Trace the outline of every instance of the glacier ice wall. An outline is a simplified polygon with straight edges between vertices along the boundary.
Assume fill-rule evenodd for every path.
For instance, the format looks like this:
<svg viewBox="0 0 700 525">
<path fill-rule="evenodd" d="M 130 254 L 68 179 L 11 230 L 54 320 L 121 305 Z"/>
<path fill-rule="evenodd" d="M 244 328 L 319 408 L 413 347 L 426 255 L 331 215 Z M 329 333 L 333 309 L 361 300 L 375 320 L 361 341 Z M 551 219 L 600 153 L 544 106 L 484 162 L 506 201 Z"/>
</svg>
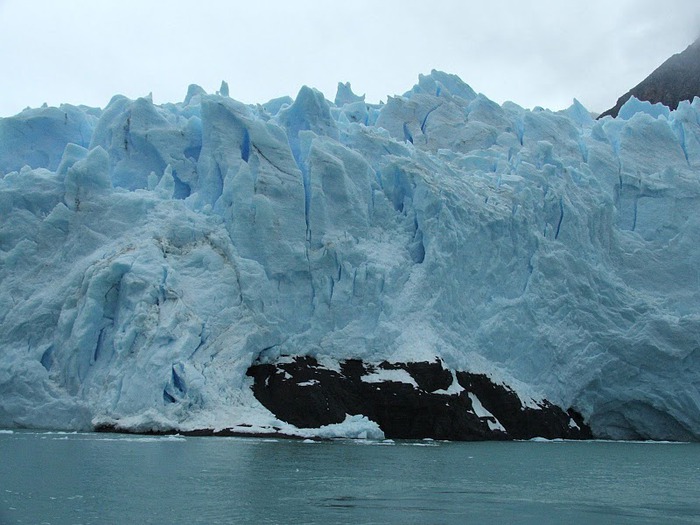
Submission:
<svg viewBox="0 0 700 525">
<path fill-rule="evenodd" d="M 194 428 L 266 423 L 275 420 L 252 396 L 246 370 L 255 360 L 302 354 L 333 360 L 359 357 L 369 362 L 441 359 L 449 368 L 484 373 L 511 386 L 523 397 L 540 396 L 581 411 L 597 435 L 615 438 L 700 439 L 700 100 L 681 104 L 677 111 L 660 111 L 631 99 L 618 119 L 593 120 L 579 103 L 560 113 L 494 103 L 453 76 L 434 70 L 403 96 L 389 97 L 387 104 L 368 104 L 342 83 L 334 104 L 306 86 L 296 96 L 251 106 L 191 86 L 184 103 L 156 105 L 148 98 L 114 97 L 104 110 L 69 106 L 28 110 L 0 122 L 0 426 L 87 428 L 104 420 L 145 428 Z"/>
</svg>

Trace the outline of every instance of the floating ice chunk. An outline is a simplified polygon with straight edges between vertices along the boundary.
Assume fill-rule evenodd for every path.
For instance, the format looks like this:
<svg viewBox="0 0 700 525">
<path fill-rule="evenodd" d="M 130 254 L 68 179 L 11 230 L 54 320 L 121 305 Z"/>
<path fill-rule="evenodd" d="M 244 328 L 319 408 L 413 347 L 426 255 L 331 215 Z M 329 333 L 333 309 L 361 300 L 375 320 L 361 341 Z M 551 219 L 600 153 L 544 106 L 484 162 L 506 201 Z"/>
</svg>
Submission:
<svg viewBox="0 0 700 525">
<path fill-rule="evenodd" d="M 340 438 L 353 439 L 360 439 L 383 440 L 385 437 L 383 432 L 376 423 L 370 420 L 366 416 L 360 415 L 346 415 L 345 420 L 340 423 L 323 426 L 317 429 L 302 429 L 301 433 L 307 433 L 309 436 L 324 439 L 336 439 Z"/>
</svg>

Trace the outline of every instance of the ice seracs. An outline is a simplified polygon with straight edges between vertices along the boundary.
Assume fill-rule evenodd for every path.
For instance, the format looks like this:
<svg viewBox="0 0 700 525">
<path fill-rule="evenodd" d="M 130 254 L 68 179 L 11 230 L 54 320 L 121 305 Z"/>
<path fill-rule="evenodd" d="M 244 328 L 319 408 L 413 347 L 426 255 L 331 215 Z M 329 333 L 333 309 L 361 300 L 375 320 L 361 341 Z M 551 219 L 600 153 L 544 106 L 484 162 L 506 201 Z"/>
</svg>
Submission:
<svg viewBox="0 0 700 525">
<path fill-rule="evenodd" d="M 252 364 L 285 356 L 313 356 L 319 363 L 361 358 L 365 363 L 441 361 L 448 370 L 483 374 L 519 395 L 577 409 L 600 438 L 700 439 L 700 332 L 698 268 L 700 264 L 700 132 L 698 99 L 670 111 L 629 100 L 618 119 L 593 120 L 578 102 L 562 113 L 494 103 L 454 76 L 433 70 L 411 90 L 378 105 L 368 103 L 342 83 L 334 104 L 307 86 L 296 96 L 249 107 L 233 100 L 224 83 L 216 96 L 191 85 L 184 103 L 155 105 L 148 96 L 134 101 L 116 95 L 104 110 L 70 106 L 27 110 L 0 122 L 0 427 L 89 428 L 106 420 L 133 429 L 222 428 L 249 425 L 271 428 L 283 424 L 254 397 L 247 371 Z M 372 425 L 363 423 L 361 432 L 378 435 Z"/>
</svg>

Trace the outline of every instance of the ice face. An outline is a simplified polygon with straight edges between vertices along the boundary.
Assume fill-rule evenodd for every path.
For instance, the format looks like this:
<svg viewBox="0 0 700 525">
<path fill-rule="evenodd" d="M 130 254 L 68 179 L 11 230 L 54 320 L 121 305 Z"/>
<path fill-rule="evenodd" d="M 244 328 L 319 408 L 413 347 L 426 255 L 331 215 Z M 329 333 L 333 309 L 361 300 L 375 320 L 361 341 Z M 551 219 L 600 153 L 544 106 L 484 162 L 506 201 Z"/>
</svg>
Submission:
<svg viewBox="0 0 700 525">
<path fill-rule="evenodd" d="M 319 358 L 406 361 L 442 359 L 449 368 L 486 374 L 513 387 L 522 398 L 544 398 L 580 410 L 598 435 L 619 438 L 700 439 L 700 318 L 696 310 L 700 300 L 700 182 L 700 108 L 697 102 L 682 104 L 677 111 L 658 111 L 631 100 L 618 119 L 593 120 L 579 102 L 561 113 L 494 103 L 453 76 L 434 71 L 403 96 L 391 97 L 385 105 L 369 105 L 341 83 L 335 105 L 309 87 L 296 96 L 249 107 L 228 97 L 225 83 L 217 96 L 191 85 L 184 103 L 155 106 L 149 97 L 133 101 L 117 95 L 103 111 L 81 107 L 41 108 L 0 120 L 0 426 L 88 428 L 95 422 L 115 421 L 137 429 L 279 424 L 251 395 L 246 370 L 255 360 L 285 355 L 313 355 Z"/>
<path fill-rule="evenodd" d="M 20 169 L 26 165 L 35 168 L 44 168 L 56 170 L 65 148 L 70 143 L 86 147 L 90 144 L 90 140 L 97 121 L 96 111 L 86 111 L 80 108 L 63 104 L 60 108 L 48 107 L 36 109 L 27 109 L 15 117 L 7 119 L 0 119 L 0 173 L 6 173 Z"/>
<path fill-rule="evenodd" d="M 648 101 L 641 101 L 632 95 L 628 100 L 621 108 L 618 114 L 618 118 L 625 120 L 629 119 L 638 113 L 644 113 L 656 118 L 663 115 L 668 118 L 671 110 L 667 107 L 660 103 L 653 104 Z"/>
</svg>

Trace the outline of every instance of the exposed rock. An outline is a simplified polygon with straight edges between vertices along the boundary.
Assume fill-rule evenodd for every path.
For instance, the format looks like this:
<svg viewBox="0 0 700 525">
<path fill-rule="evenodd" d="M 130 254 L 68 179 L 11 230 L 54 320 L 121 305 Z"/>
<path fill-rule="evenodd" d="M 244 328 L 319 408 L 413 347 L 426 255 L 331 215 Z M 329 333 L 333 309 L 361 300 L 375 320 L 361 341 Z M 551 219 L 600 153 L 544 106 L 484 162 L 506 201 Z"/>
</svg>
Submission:
<svg viewBox="0 0 700 525">
<path fill-rule="evenodd" d="M 627 100 L 633 96 L 640 100 L 663 104 L 672 109 L 676 109 L 682 100 L 692 100 L 696 96 L 700 96 L 700 39 L 691 45 L 684 51 L 674 55 L 667 60 L 645 79 L 620 98 L 614 107 L 601 114 L 598 119 L 608 115 L 616 117 Z"/>
<path fill-rule="evenodd" d="M 574 410 L 565 411 L 546 401 L 524 405 L 516 394 L 506 386 L 496 384 L 484 375 L 461 372 L 454 374 L 443 367 L 441 362 L 381 363 L 375 366 L 358 360 L 340 361 L 338 371 L 324 367 L 311 357 L 281 358 L 277 363 L 254 364 L 248 371 L 248 375 L 254 378 L 253 391 L 257 399 L 281 420 L 301 428 L 314 428 L 342 422 L 347 415 L 361 414 L 376 422 L 388 438 L 411 439 L 488 440 L 525 439 L 536 437 L 578 439 L 592 438 L 591 431 Z"/>
</svg>

